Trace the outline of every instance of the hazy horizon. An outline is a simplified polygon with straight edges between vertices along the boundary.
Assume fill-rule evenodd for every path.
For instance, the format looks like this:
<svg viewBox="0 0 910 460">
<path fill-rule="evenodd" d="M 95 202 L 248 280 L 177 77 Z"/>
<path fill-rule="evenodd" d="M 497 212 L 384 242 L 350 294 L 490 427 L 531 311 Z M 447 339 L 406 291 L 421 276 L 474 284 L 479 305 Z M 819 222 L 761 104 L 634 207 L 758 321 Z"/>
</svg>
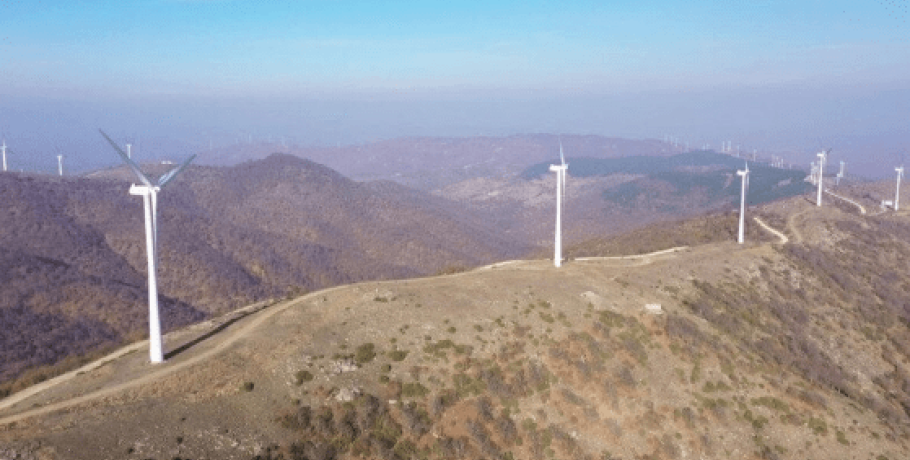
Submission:
<svg viewBox="0 0 910 460">
<path fill-rule="evenodd" d="M 10 167 L 53 172 L 58 152 L 67 156 L 67 169 L 82 171 L 118 162 L 96 131 L 101 127 L 119 141 L 133 140 L 149 158 L 180 157 L 210 146 L 221 147 L 249 139 L 312 146 L 346 145 L 409 136 L 504 136 L 527 133 L 593 134 L 611 137 L 677 139 L 695 148 L 707 145 L 718 150 L 721 142 L 783 155 L 790 161 L 807 165 L 819 148 L 833 147 L 832 161 L 846 160 L 852 173 L 889 178 L 910 142 L 910 31 L 906 22 L 907 2 L 765 2 L 760 5 L 734 5 L 709 0 L 678 4 L 659 0 L 622 6 L 589 2 L 457 2 L 441 5 L 400 2 L 273 2 L 267 5 L 239 0 L 157 0 L 145 2 L 0 2 L 0 134 L 20 157 L 10 156 Z"/>
</svg>

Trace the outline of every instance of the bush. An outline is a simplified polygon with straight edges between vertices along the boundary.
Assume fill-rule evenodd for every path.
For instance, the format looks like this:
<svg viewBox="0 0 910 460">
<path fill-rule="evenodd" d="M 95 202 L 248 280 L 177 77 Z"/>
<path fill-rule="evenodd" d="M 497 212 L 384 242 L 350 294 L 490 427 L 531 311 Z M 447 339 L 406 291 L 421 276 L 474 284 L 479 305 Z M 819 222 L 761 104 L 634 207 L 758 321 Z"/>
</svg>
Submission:
<svg viewBox="0 0 910 460">
<path fill-rule="evenodd" d="M 354 357 L 356 362 L 361 365 L 367 363 L 371 362 L 376 356 L 375 347 L 373 343 L 365 343 L 367 344 L 360 345 L 357 349 Z"/>
<path fill-rule="evenodd" d="M 308 382 L 313 380 L 313 374 L 308 371 L 304 370 L 302 371 L 298 371 L 294 376 L 294 382 L 298 385 L 303 385 L 304 382 Z"/>
<path fill-rule="evenodd" d="M 403 361 L 407 356 L 409 352 L 405 350 L 401 350 L 397 349 L 388 353 L 389 358 L 397 362 Z"/>
<path fill-rule="evenodd" d="M 240 387 L 241 391 L 248 392 L 249 392 L 253 391 L 254 387 L 254 383 L 249 381 L 243 383 Z"/>
<path fill-rule="evenodd" d="M 411 383 L 407 383 L 403 385 L 401 393 L 402 397 L 423 397 L 427 395 L 429 391 L 428 389 L 418 382 Z"/>
</svg>

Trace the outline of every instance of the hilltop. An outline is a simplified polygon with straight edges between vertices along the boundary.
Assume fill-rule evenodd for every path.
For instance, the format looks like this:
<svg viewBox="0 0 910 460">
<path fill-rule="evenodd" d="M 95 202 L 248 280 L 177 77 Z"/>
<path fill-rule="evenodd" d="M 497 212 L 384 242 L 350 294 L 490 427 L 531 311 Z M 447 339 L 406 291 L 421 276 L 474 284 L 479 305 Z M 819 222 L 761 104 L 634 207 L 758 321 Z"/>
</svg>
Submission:
<svg viewBox="0 0 910 460">
<path fill-rule="evenodd" d="M 855 208 L 817 207 L 804 196 L 752 208 L 753 214 L 788 237 L 744 244 L 715 240 L 670 252 L 632 257 L 576 259 L 557 270 L 546 260 L 501 263 L 456 275 L 402 281 L 370 282 L 320 291 L 170 335 L 169 344 L 189 344 L 161 367 L 149 367 L 141 353 L 128 353 L 0 411 L 0 438 L 10 452 L 54 458 L 390 458 L 633 459 L 733 458 L 756 459 L 854 458 L 895 459 L 907 457 L 910 420 L 910 314 L 902 301 L 910 252 L 910 217 L 905 212 L 863 216 Z M 705 225 L 681 223 L 677 228 L 705 229 Z"/>
<path fill-rule="evenodd" d="M 159 195 L 159 284 L 165 330 L 187 325 L 255 301 L 357 281 L 413 277 L 500 260 L 527 251 L 521 244 L 503 239 L 478 214 L 455 203 L 391 183 L 357 183 L 317 163 L 286 155 L 276 155 L 230 168 L 192 166 Z M 23 376 L 23 370 L 102 350 L 144 336 L 147 309 L 145 236 L 141 200 L 127 193 L 129 172 L 120 168 L 96 173 L 87 178 L 63 178 L 0 173 L 0 311 L 0 327 L 17 333 L 0 335 L 0 391 L 8 391 L 47 377 L 57 371 L 41 368 Z M 161 165 L 148 168 L 155 173 L 164 172 Z"/>
</svg>

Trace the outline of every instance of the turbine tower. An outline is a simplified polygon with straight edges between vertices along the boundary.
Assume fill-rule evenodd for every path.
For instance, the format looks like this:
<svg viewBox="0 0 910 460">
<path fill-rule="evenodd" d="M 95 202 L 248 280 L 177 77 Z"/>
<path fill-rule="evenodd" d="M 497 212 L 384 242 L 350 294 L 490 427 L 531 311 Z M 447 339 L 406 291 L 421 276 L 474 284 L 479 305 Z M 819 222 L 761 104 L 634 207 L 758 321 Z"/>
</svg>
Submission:
<svg viewBox="0 0 910 460">
<path fill-rule="evenodd" d="M 550 165 L 550 171 L 555 172 L 557 179 L 556 221 L 555 230 L 555 243 L 554 264 L 557 268 L 561 266 L 562 256 L 562 247 L 561 242 L 562 238 L 561 231 L 561 205 L 565 188 L 565 178 L 568 165 L 565 161 L 563 153 L 563 148 L 560 141 L 560 155 L 561 165 Z"/>
<path fill-rule="evenodd" d="M 902 177 L 904 173 L 904 168 L 905 167 L 901 166 L 894 169 L 897 172 L 896 191 L 894 203 L 894 207 L 895 211 L 899 210 L 899 196 L 900 182 Z"/>
<path fill-rule="evenodd" d="M 739 220 L 738 241 L 739 245 L 744 243 L 744 233 L 746 193 L 748 185 L 748 177 L 749 173 L 748 164 L 747 162 L 744 170 L 738 170 L 736 174 L 742 177 L 741 194 L 741 206 Z"/>
<path fill-rule="evenodd" d="M 816 154 L 819 158 L 818 170 L 818 183 L 817 202 L 817 206 L 821 206 L 822 202 L 823 184 L 823 177 L 824 165 L 828 154 L 830 150 L 831 149 L 824 150 Z"/>
<path fill-rule="evenodd" d="M 59 176 L 63 176 L 63 155 L 57 155 L 58 163 L 58 172 Z"/>
<path fill-rule="evenodd" d="M 143 196 L 144 206 L 147 255 L 148 265 L 149 327 L 150 357 L 151 363 L 160 363 L 164 361 L 158 303 L 157 284 L 157 263 L 156 259 L 157 241 L 157 193 L 180 173 L 195 157 L 195 154 L 178 166 L 160 177 L 155 185 L 151 181 L 116 143 L 102 131 L 98 130 L 117 152 L 143 185 L 132 185 L 129 191 L 131 195 Z"/>
<path fill-rule="evenodd" d="M 845 177 L 845 163 L 844 161 L 840 161 L 840 169 L 836 177 L 836 185 L 839 185 L 840 178 L 841 179 Z"/>
<path fill-rule="evenodd" d="M 126 153 L 128 158 L 131 159 L 131 148 L 132 144 L 128 144 L 130 143 L 126 144 Z"/>
<path fill-rule="evenodd" d="M 5 138 L 2 143 L 2 147 L 0 147 L 0 150 L 2 150 L 2 160 L 3 172 L 7 172 L 7 159 L 6 155 L 7 147 L 5 143 Z"/>
</svg>

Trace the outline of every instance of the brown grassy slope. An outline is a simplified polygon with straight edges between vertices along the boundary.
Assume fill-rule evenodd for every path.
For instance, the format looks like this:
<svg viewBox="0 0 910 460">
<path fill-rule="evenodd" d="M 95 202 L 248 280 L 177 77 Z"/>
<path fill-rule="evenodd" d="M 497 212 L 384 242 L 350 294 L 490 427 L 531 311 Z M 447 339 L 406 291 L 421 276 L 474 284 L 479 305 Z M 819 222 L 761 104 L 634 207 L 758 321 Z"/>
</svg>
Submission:
<svg viewBox="0 0 910 460">
<path fill-rule="evenodd" d="M 367 279 L 396 278 L 430 274 L 450 265 L 472 266 L 516 255 L 520 247 L 496 237 L 478 218 L 454 204 L 399 187 L 355 183 L 322 166 L 290 156 L 278 156 L 232 168 L 192 167 L 159 195 L 159 287 L 166 330 L 264 298 Z M 144 332 L 147 314 L 145 234 L 141 200 L 127 194 L 128 184 L 98 174 L 92 179 L 64 179 L 3 174 L 0 178 L 0 211 L 4 224 L 0 230 L 0 310 L 5 330 L 16 332 L 3 335 L 0 381 L 7 381 L 29 367 L 52 363 Z"/>
<path fill-rule="evenodd" d="M 804 243 L 780 246 L 716 243 L 653 259 L 568 263 L 557 271 L 545 262 L 527 262 L 449 277 L 352 286 L 307 296 L 279 311 L 221 356 L 102 404 L 93 404 L 25 422 L 0 433 L 0 441 L 13 439 L 20 447 L 39 441 L 47 452 L 66 452 L 70 458 L 116 457 L 135 458 L 207 457 L 228 458 L 506 458 L 520 459 L 587 458 L 895 459 L 908 457 L 910 392 L 910 317 L 902 299 L 910 250 L 910 219 L 906 214 L 863 218 L 835 207 L 816 208 L 799 197 L 762 208 L 769 222 L 787 224 L 790 237 L 798 230 Z M 662 315 L 650 314 L 645 305 L 661 304 Z"/>
<path fill-rule="evenodd" d="M 737 241 L 739 218 L 738 212 L 725 212 L 709 214 L 697 217 L 653 224 L 618 235 L 596 238 L 570 246 L 564 251 L 568 258 L 584 257 L 598 257 L 642 254 L 680 246 L 695 246 L 710 243 Z M 763 230 L 749 217 L 745 223 L 745 240 L 751 244 L 777 241 L 774 237 Z"/>
</svg>

